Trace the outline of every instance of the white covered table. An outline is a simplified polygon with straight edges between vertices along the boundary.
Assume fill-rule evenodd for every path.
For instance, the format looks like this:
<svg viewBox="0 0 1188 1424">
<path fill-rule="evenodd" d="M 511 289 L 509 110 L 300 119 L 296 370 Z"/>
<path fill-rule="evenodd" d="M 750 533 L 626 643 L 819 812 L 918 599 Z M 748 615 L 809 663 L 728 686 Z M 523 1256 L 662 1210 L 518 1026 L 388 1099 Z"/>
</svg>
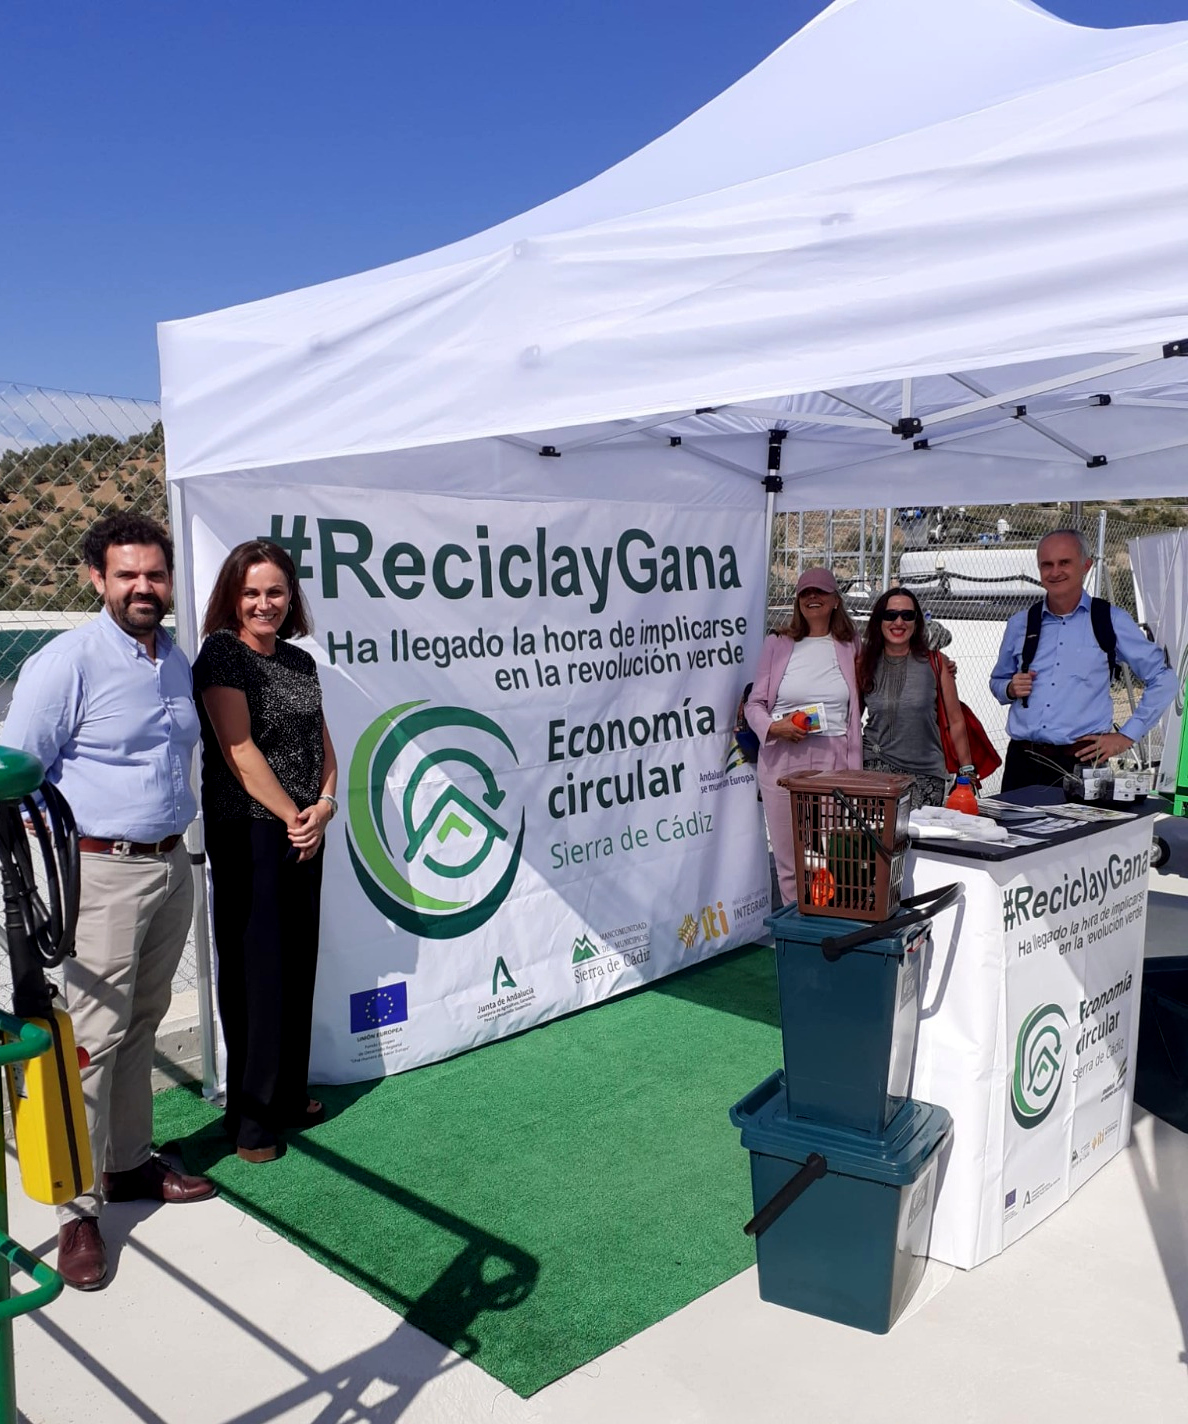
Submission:
<svg viewBox="0 0 1188 1424">
<path fill-rule="evenodd" d="M 930 1256 L 966 1269 L 997 1254 L 1053 1212 L 1127 1144 L 1130 1134 L 1152 828 L 1150 813 L 1132 819 L 1073 828 L 1032 851 L 954 842 L 927 842 L 909 852 L 904 895 L 963 880 L 966 892 L 956 906 L 937 916 L 923 976 L 920 1023 L 911 1095 L 946 1108 L 955 1121 L 952 1143 L 941 1169 Z"/>
</svg>

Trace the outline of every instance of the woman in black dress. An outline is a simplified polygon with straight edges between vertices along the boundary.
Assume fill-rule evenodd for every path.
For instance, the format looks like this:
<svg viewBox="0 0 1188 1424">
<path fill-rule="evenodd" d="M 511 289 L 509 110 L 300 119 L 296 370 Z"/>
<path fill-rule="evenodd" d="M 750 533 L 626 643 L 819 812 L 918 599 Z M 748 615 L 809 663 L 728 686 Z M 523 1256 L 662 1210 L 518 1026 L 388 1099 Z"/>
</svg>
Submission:
<svg viewBox="0 0 1188 1424">
<path fill-rule="evenodd" d="M 218 574 L 203 623 L 204 642 L 193 668 L 203 737 L 202 801 L 213 886 L 213 916 L 218 965 L 218 1000 L 227 1052 L 226 1126 L 241 1158 L 253 1162 L 273 1161 L 283 1151 L 284 1131 L 318 1124 L 325 1110 L 307 1091 L 325 827 L 336 811 L 337 763 L 322 711 L 320 687 L 313 657 L 287 641 L 311 632 L 310 618 L 290 555 L 270 541 L 253 540 L 232 549 Z"/>
</svg>

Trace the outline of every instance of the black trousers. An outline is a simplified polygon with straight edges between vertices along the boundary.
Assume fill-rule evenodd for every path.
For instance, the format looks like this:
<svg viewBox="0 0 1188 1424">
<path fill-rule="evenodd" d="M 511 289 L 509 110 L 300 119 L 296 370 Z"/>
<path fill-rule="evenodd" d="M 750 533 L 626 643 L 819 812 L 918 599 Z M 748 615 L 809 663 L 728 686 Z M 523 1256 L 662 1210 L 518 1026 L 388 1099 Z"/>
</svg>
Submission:
<svg viewBox="0 0 1188 1424">
<path fill-rule="evenodd" d="M 299 1123 L 306 1108 L 324 845 L 311 860 L 299 864 L 292 855 L 285 827 L 279 820 L 246 819 L 206 823 L 206 842 L 213 882 L 213 917 L 217 956 L 218 1003 L 227 1052 L 227 1129 L 240 1147 L 257 1148 L 274 1145 L 286 1126 Z"/>
<path fill-rule="evenodd" d="M 1061 786 L 1064 772 L 1071 771 L 1079 764 L 1070 746 L 1059 746 L 1012 740 L 1008 743 L 1000 790 L 1007 792 L 1030 786 L 1056 787 Z"/>
</svg>

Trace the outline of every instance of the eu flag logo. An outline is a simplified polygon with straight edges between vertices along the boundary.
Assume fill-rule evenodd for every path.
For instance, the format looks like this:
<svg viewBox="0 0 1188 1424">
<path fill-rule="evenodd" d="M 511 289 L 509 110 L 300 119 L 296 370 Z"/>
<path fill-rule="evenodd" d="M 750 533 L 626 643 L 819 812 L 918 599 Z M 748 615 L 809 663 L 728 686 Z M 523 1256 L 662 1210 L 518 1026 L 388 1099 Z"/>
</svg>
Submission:
<svg viewBox="0 0 1188 1424">
<path fill-rule="evenodd" d="M 1005 1208 L 1008 1209 L 1014 1206 L 1017 1194 L 1015 1189 L 1013 1189 L 1007 1193 L 1005 1199 Z"/>
<path fill-rule="evenodd" d="M 355 1034 L 362 1033 L 387 1025 L 406 1021 L 408 1017 L 407 996 L 407 985 L 404 981 L 349 995 L 350 1013 L 350 1031 Z"/>
</svg>

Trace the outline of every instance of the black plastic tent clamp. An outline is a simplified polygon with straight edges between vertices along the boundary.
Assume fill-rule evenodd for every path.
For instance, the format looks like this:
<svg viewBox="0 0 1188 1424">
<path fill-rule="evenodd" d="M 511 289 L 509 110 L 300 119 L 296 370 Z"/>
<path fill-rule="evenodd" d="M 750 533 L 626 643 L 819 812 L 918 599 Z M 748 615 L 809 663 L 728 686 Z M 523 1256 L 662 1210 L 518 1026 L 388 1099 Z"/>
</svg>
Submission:
<svg viewBox="0 0 1188 1424">
<path fill-rule="evenodd" d="M 825 1177 L 828 1170 L 827 1160 L 818 1153 L 810 1153 L 801 1169 L 744 1225 L 744 1234 L 757 1237 L 767 1230 L 813 1183 Z"/>
<path fill-rule="evenodd" d="M 913 924 L 929 919 L 954 904 L 964 892 L 964 882 L 956 882 L 949 885 L 901 900 L 899 912 L 886 920 L 868 925 L 846 936 L 825 938 L 821 943 L 822 954 L 827 962 L 834 963 L 848 952 L 873 940 L 890 936 Z"/>
</svg>

